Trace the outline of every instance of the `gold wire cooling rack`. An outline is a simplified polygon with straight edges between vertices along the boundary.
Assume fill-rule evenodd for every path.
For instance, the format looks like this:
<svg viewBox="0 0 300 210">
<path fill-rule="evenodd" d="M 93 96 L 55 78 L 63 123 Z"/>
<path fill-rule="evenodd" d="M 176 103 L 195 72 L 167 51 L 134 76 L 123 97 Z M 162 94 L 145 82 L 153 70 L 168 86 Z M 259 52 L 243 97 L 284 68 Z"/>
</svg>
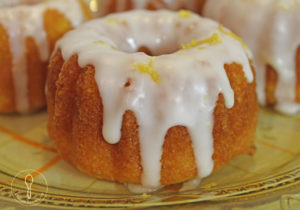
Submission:
<svg viewBox="0 0 300 210">
<path fill-rule="evenodd" d="M 129 193 L 123 185 L 93 178 L 78 171 L 61 159 L 56 152 L 47 134 L 47 115 L 45 111 L 24 116 L 14 115 L 8 115 L 0 116 L 0 200 L 18 203 L 22 205 L 36 205 L 44 207 L 61 208 L 86 208 L 109 207 L 148 207 L 198 203 L 198 205 L 210 203 L 242 203 L 254 199 L 254 204 L 278 201 L 282 209 L 291 209 L 295 206 L 300 206 L 300 195 L 294 192 L 300 191 L 300 116 L 286 116 L 262 108 L 259 114 L 259 123 L 256 135 L 256 154 L 252 157 L 244 155 L 238 157 L 209 177 L 202 180 L 200 186 L 196 189 L 181 190 L 181 185 L 170 186 L 151 194 L 145 194 L 137 195 Z M 288 193 L 293 188 L 293 194 Z"/>
</svg>

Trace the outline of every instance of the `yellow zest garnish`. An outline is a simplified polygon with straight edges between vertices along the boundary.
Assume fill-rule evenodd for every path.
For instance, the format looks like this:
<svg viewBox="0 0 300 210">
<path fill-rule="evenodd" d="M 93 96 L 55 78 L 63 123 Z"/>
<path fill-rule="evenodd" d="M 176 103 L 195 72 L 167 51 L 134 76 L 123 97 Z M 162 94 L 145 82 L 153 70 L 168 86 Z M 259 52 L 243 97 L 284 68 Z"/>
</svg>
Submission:
<svg viewBox="0 0 300 210">
<path fill-rule="evenodd" d="M 103 41 L 96 41 L 93 43 L 95 43 L 107 46 L 112 47 L 110 48 L 115 49 L 117 48 Z"/>
<path fill-rule="evenodd" d="M 114 18 L 110 17 L 111 18 L 106 18 L 105 21 L 109 24 L 116 25 L 120 25 L 121 24 L 121 20 L 119 19 Z"/>
<path fill-rule="evenodd" d="M 149 74 L 151 78 L 155 83 L 159 83 L 161 81 L 159 73 L 153 70 L 153 60 L 157 57 L 152 57 L 149 62 L 148 64 L 138 63 L 132 64 L 133 68 L 137 70 L 142 73 L 147 74 Z"/>
<path fill-rule="evenodd" d="M 204 186 L 202 187 L 206 189 L 207 189 L 217 186 L 217 184 L 213 182 L 208 184 Z"/>
<path fill-rule="evenodd" d="M 221 32 L 226 35 L 230 36 L 238 41 L 247 49 L 249 49 L 249 48 L 245 42 L 238 36 L 232 32 L 224 30 L 223 26 L 220 24 L 218 28 L 220 32 Z"/>
<path fill-rule="evenodd" d="M 191 11 L 187 10 L 179 10 L 179 12 L 178 13 L 181 18 L 189 18 L 193 17 L 193 13 Z"/>
<path fill-rule="evenodd" d="M 146 193 L 143 193 L 142 195 L 142 199 L 143 198 L 145 199 L 150 197 L 152 196 Z"/>
<path fill-rule="evenodd" d="M 206 39 L 198 41 L 192 40 L 191 41 L 189 44 L 182 44 L 182 48 L 184 49 L 188 49 L 192 48 L 197 47 L 204 44 L 214 45 L 218 44 L 222 42 L 222 39 L 220 35 L 215 33 L 212 36 Z"/>
</svg>

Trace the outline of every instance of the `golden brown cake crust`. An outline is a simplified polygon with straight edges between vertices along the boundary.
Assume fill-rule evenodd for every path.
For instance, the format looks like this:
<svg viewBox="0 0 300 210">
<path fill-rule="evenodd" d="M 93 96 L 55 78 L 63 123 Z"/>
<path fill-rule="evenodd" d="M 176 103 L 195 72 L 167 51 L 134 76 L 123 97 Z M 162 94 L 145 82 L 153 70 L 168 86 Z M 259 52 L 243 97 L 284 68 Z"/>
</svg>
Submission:
<svg viewBox="0 0 300 210">
<path fill-rule="evenodd" d="M 0 112 L 10 112 L 14 110 L 15 110 L 14 85 L 13 87 L 12 79 L 13 80 L 11 68 L 12 68 L 12 57 L 9 44 L 9 37 L 4 27 L 0 24 L 0 77 Z"/>
<path fill-rule="evenodd" d="M 121 139 L 119 143 L 112 145 L 106 142 L 102 135 L 103 118 L 101 97 L 94 77 L 95 71 L 93 66 L 79 67 L 77 61 L 77 56 L 75 55 L 65 62 L 59 50 L 52 58 L 49 67 L 49 72 L 47 80 L 48 92 L 47 97 L 49 117 L 48 129 L 50 136 L 54 141 L 56 147 L 61 156 L 79 169 L 93 176 L 114 181 L 140 184 L 142 169 L 141 165 L 138 133 L 139 127 L 133 112 L 127 110 L 123 117 Z M 215 165 L 215 170 L 223 166 L 236 156 L 248 152 L 253 143 L 255 130 L 257 122 L 257 100 L 255 90 L 255 82 L 248 83 L 239 64 L 224 65 L 232 87 L 235 93 L 235 106 L 231 109 L 227 109 L 224 104 L 224 98 L 220 94 L 214 113 L 214 127 L 213 131 L 214 143 L 214 153 L 213 158 Z M 190 137 L 185 127 L 177 126 L 169 129 L 165 137 L 163 148 L 161 178 L 161 183 L 165 185 L 177 183 L 196 177 L 197 171 Z"/>
<path fill-rule="evenodd" d="M 38 109 L 44 106 L 45 104 L 45 96 L 44 89 L 46 77 L 46 73 L 47 65 L 46 63 L 41 61 L 38 49 L 35 42 L 33 38 L 30 37 L 26 39 L 26 53 L 27 64 L 28 86 L 28 92 L 29 106 L 30 106 L 32 110 Z"/>
<path fill-rule="evenodd" d="M 44 93 L 48 62 L 42 62 L 35 40 L 31 37 L 26 37 L 25 44 L 26 65 L 26 72 L 28 80 L 27 91 L 28 91 L 29 109 L 28 111 L 38 110 L 46 105 L 45 93 Z M 12 69 L 12 53 L 10 49 L 9 37 L 6 30 L 0 23 L 0 113 L 6 113 L 17 112 L 15 96 L 14 83 Z M 51 52 L 54 48 L 55 42 L 65 34 L 65 33 L 73 28 L 71 23 L 64 14 L 54 9 L 49 9 L 44 12 L 43 23 L 48 43 L 50 47 Z M 82 8 L 85 12 L 86 18 L 89 18 L 91 15 L 86 8 Z M 78 0 L 82 7 L 83 7 L 82 0 Z"/>
</svg>

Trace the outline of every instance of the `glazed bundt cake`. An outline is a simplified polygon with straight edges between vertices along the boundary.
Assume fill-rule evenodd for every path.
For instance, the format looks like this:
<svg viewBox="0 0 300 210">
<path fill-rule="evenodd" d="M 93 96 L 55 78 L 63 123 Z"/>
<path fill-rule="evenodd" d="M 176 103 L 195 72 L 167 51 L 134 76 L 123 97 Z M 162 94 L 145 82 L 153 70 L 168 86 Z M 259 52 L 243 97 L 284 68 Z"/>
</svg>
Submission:
<svg viewBox="0 0 300 210">
<path fill-rule="evenodd" d="M 242 37 L 249 46 L 254 55 L 253 61 L 256 68 L 257 80 L 257 89 L 259 101 L 262 105 L 272 105 L 278 110 L 285 113 L 292 114 L 300 111 L 300 15 L 300 0 L 267 0 L 263 1 L 259 0 L 206 0 L 206 2 L 203 13 L 206 16 L 219 21 L 238 35 Z"/>
<path fill-rule="evenodd" d="M 50 53 L 54 46 L 56 40 L 69 30 L 78 25 L 89 16 L 87 5 L 82 0 L 54 0 L 44 1 L 21 0 L 17 1 L 2 1 L 0 12 L 0 107 L 0 113 L 19 112 L 26 112 L 35 110 L 45 106 L 46 103 L 44 91 L 47 66 Z"/>
<path fill-rule="evenodd" d="M 51 58 L 47 83 L 47 98 L 49 118 L 48 131 L 60 155 L 80 170 L 94 176 L 108 180 L 141 185 L 148 188 L 154 189 L 162 185 L 169 185 L 207 176 L 213 171 L 223 166 L 236 156 L 248 152 L 253 143 L 258 111 L 253 70 L 249 60 L 250 54 L 239 38 L 226 29 L 220 27 L 217 23 L 187 11 L 174 12 L 166 11 L 133 11 L 108 16 L 104 18 L 88 22 L 68 33 L 57 43 L 55 52 Z"/>
</svg>

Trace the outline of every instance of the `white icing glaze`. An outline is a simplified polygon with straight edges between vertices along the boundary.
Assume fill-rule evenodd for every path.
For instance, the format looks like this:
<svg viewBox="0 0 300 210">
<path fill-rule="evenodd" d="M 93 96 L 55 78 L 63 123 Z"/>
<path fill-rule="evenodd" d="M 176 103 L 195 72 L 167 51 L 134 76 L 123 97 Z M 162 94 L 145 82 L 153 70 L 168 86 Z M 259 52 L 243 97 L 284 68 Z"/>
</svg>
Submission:
<svg viewBox="0 0 300 210">
<path fill-rule="evenodd" d="M 204 15 L 219 21 L 234 32 L 241 36 L 249 46 L 254 55 L 254 63 L 257 74 L 257 90 L 260 103 L 265 106 L 265 90 L 266 68 L 267 64 L 271 65 L 277 72 L 278 76 L 278 81 L 276 91 L 277 106 L 275 108 L 279 111 L 290 114 L 300 111 L 300 105 L 295 102 L 295 85 L 296 81 L 295 62 L 295 57 L 296 51 L 300 44 L 300 0 L 211 0 L 207 0 L 204 10 Z"/>
<path fill-rule="evenodd" d="M 39 50 L 40 58 L 43 62 L 47 61 L 50 55 L 48 43 L 43 24 L 44 12 L 48 9 L 56 9 L 65 15 L 75 27 L 83 21 L 84 17 L 81 7 L 78 1 L 70 0 L 53 0 L 42 3 L 29 6 L 20 6 L 4 8 L 0 8 L 0 24 L 4 27 L 10 38 L 10 48 L 12 55 L 12 69 L 15 94 L 16 108 L 18 112 L 25 112 L 29 110 L 28 91 L 27 85 L 28 81 L 27 74 L 25 49 L 26 51 L 25 41 L 27 37 L 32 37 L 34 40 Z"/>
<path fill-rule="evenodd" d="M 141 185 L 131 184 L 124 184 L 124 185 L 128 190 L 129 192 L 137 194 L 150 193 L 154 192 L 162 188 L 164 186 L 152 187 L 145 187 Z"/>
<path fill-rule="evenodd" d="M 165 136 L 169 128 L 179 125 L 186 126 L 191 136 L 199 177 L 209 176 L 213 168 L 213 138 L 212 134 L 213 124 L 213 113 L 219 93 L 223 93 L 227 108 L 231 108 L 234 104 L 234 94 L 223 66 L 235 62 L 242 64 L 245 75 L 249 82 L 254 81 L 248 58 L 249 54 L 237 40 L 221 32 L 217 23 L 193 14 L 188 18 L 182 18 L 178 13 L 167 11 L 152 12 L 148 11 L 134 11 L 126 13 L 115 14 L 102 19 L 95 20 L 82 25 L 77 29 L 66 34 L 61 40 L 57 42 L 56 49 L 61 49 L 64 60 L 68 60 L 74 54 L 78 54 L 78 62 L 81 67 L 91 64 L 95 67 L 95 78 L 101 94 L 103 106 L 103 135 L 107 142 L 114 144 L 119 142 L 123 115 L 126 110 L 131 110 L 135 113 L 139 126 L 139 132 L 141 159 L 143 170 L 141 183 L 144 187 L 155 188 L 160 186 L 160 177 L 162 149 Z M 201 50 L 196 47 L 179 51 L 181 43 L 188 43 L 192 40 L 204 40 L 214 35 L 221 39 L 220 43 L 209 45 L 203 43 Z M 142 73 L 135 66 L 140 65 L 151 66 L 151 59 L 153 69 L 159 76 L 159 81 L 151 79 L 151 75 Z M 146 46 L 156 55 L 160 55 L 155 58 L 136 51 L 142 46 Z M 123 86 L 129 78 L 131 85 L 128 87 Z"/>
</svg>

